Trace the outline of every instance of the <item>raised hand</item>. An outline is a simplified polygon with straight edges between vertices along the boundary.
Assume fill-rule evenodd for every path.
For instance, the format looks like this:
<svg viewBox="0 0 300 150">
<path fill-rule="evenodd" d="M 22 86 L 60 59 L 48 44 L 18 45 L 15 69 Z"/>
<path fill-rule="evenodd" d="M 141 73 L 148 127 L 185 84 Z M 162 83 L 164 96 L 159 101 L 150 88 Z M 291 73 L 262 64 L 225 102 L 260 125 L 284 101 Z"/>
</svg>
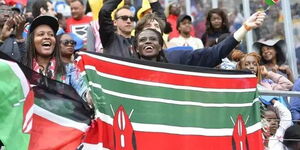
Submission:
<svg viewBox="0 0 300 150">
<path fill-rule="evenodd" d="M 254 29 L 261 26 L 262 25 L 266 15 L 263 11 L 257 11 L 257 12 L 253 14 L 245 21 L 244 25 L 248 27 L 250 29 Z"/>
<path fill-rule="evenodd" d="M 16 37 L 17 39 L 21 39 L 22 38 L 22 34 L 23 32 L 25 27 L 26 19 L 24 15 L 18 15 L 14 17 L 14 21 L 16 25 Z"/>
<path fill-rule="evenodd" d="M 260 72 L 263 77 L 267 77 L 268 75 L 268 71 L 265 66 L 261 66 L 259 67 L 260 71 Z"/>
<path fill-rule="evenodd" d="M 1 32 L 0 39 L 1 40 L 3 41 L 7 39 L 11 34 L 13 32 L 14 28 L 13 28 L 15 24 L 13 18 L 11 17 L 12 18 L 8 18 L 3 27 Z"/>
</svg>

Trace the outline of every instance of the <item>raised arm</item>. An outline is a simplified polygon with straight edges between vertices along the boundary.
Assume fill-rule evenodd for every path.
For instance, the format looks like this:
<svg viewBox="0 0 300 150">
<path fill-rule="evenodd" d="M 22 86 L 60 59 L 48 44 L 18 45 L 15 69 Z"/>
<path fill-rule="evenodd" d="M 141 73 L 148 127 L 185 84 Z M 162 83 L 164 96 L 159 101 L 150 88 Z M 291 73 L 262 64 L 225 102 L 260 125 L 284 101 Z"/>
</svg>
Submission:
<svg viewBox="0 0 300 150">
<path fill-rule="evenodd" d="M 291 113 L 287 108 L 286 106 L 285 106 L 279 102 L 275 100 L 273 100 L 271 101 L 274 106 L 275 110 L 277 113 L 280 120 L 279 127 L 276 132 L 276 136 L 279 137 L 283 137 L 285 130 L 292 125 L 292 120 L 291 122 L 292 118 Z"/>
<path fill-rule="evenodd" d="M 265 17 L 265 13 L 260 11 L 255 13 L 251 16 L 245 21 L 243 26 L 238 29 L 234 34 L 216 45 L 212 47 L 197 50 L 188 52 L 185 52 L 185 56 L 181 59 L 185 59 L 184 64 L 208 67 L 214 67 L 221 63 L 221 60 L 227 56 L 238 44 L 244 37 L 245 36 L 247 32 L 260 26 L 261 26 Z"/>
<path fill-rule="evenodd" d="M 99 13 L 99 26 L 100 26 L 99 30 L 100 36 L 104 49 L 108 46 L 113 39 L 115 35 L 113 21 L 111 16 L 112 12 L 116 9 L 118 5 L 121 1 L 122 0 L 107 0 L 103 5 Z"/>
<path fill-rule="evenodd" d="M 152 11 L 158 15 L 159 17 L 165 21 L 166 21 L 166 17 L 164 13 L 164 10 L 158 0 L 148 0 L 152 9 Z"/>
</svg>

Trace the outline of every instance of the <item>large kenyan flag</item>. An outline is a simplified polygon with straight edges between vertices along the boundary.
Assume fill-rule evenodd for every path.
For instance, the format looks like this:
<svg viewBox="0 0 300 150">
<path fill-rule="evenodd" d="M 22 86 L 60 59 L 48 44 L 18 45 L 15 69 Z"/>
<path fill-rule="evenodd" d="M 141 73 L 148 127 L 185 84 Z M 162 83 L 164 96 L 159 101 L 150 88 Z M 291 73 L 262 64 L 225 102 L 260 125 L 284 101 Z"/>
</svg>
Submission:
<svg viewBox="0 0 300 150">
<path fill-rule="evenodd" d="M 92 54 L 90 53 L 80 52 L 81 57 L 79 63 L 87 78 L 93 94 L 92 95 L 97 111 L 97 119 L 90 130 L 85 142 L 79 149 L 87 149 L 92 147 L 95 149 L 114 149 L 169 150 L 191 150 L 195 149 L 214 150 L 263 150 L 261 130 L 259 104 L 256 98 L 256 87 L 257 81 L 255 76 L 246 72 L 230 71 L 220 71 L 212 69 L 159 63 Z"/>
</svg>

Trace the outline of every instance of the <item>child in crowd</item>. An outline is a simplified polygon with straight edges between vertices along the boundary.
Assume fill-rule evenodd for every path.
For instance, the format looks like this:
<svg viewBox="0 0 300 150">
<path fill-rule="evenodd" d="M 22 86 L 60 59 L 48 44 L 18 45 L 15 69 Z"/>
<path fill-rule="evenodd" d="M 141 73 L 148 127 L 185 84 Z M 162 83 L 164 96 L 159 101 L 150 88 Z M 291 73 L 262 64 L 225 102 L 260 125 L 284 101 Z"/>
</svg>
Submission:
<svg viewBox="0 0 300 150">
<path fill-rule="evenodd" d="M 263 126 L 263 130 L 264 142 L 265 150 L 283 150 L 286 148 L 285 147 L 282 143 L 284 134 L 287 128 L 291 126 L 292 124 L 290 111 L 282 104 L 274 99 L 272 100 L 271 101 L 271 105 L 268 105 L 266 110 L 263 111 L 263 120 L 262 118 Z"/>
</svg>

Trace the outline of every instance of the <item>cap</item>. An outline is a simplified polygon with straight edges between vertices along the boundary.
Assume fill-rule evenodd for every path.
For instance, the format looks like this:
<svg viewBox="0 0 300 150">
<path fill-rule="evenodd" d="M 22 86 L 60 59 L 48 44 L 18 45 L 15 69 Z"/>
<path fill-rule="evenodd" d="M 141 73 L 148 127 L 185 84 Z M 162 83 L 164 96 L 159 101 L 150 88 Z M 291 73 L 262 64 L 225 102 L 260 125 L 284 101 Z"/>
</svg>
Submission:
<svg viewBox="0 0 300 150">
<path fill-rule="evenodd" d="M 29 33 L 32 33 L 35 29 L 37 27 L 40 25 L 47 25 L 51 27 L 55 34 L 56 34 L 57 31 L 59 27 L 58 21 L 55 17 L 46 15 L 42 15 L 44 16 L 39 16 L 34 19 L 31 24 L 29 29 Z"/>
<path fill-rule="evenodd" d="M 182 15 L 180 15 L 177 20 L 176 30 L 177 29 L 178 30 L 180 23 L 181 22 L 185 19 L 188 19 L 189 21 L 193 21 L 192 20 L 191 16 L 184 14 Z"/>
</svg>

